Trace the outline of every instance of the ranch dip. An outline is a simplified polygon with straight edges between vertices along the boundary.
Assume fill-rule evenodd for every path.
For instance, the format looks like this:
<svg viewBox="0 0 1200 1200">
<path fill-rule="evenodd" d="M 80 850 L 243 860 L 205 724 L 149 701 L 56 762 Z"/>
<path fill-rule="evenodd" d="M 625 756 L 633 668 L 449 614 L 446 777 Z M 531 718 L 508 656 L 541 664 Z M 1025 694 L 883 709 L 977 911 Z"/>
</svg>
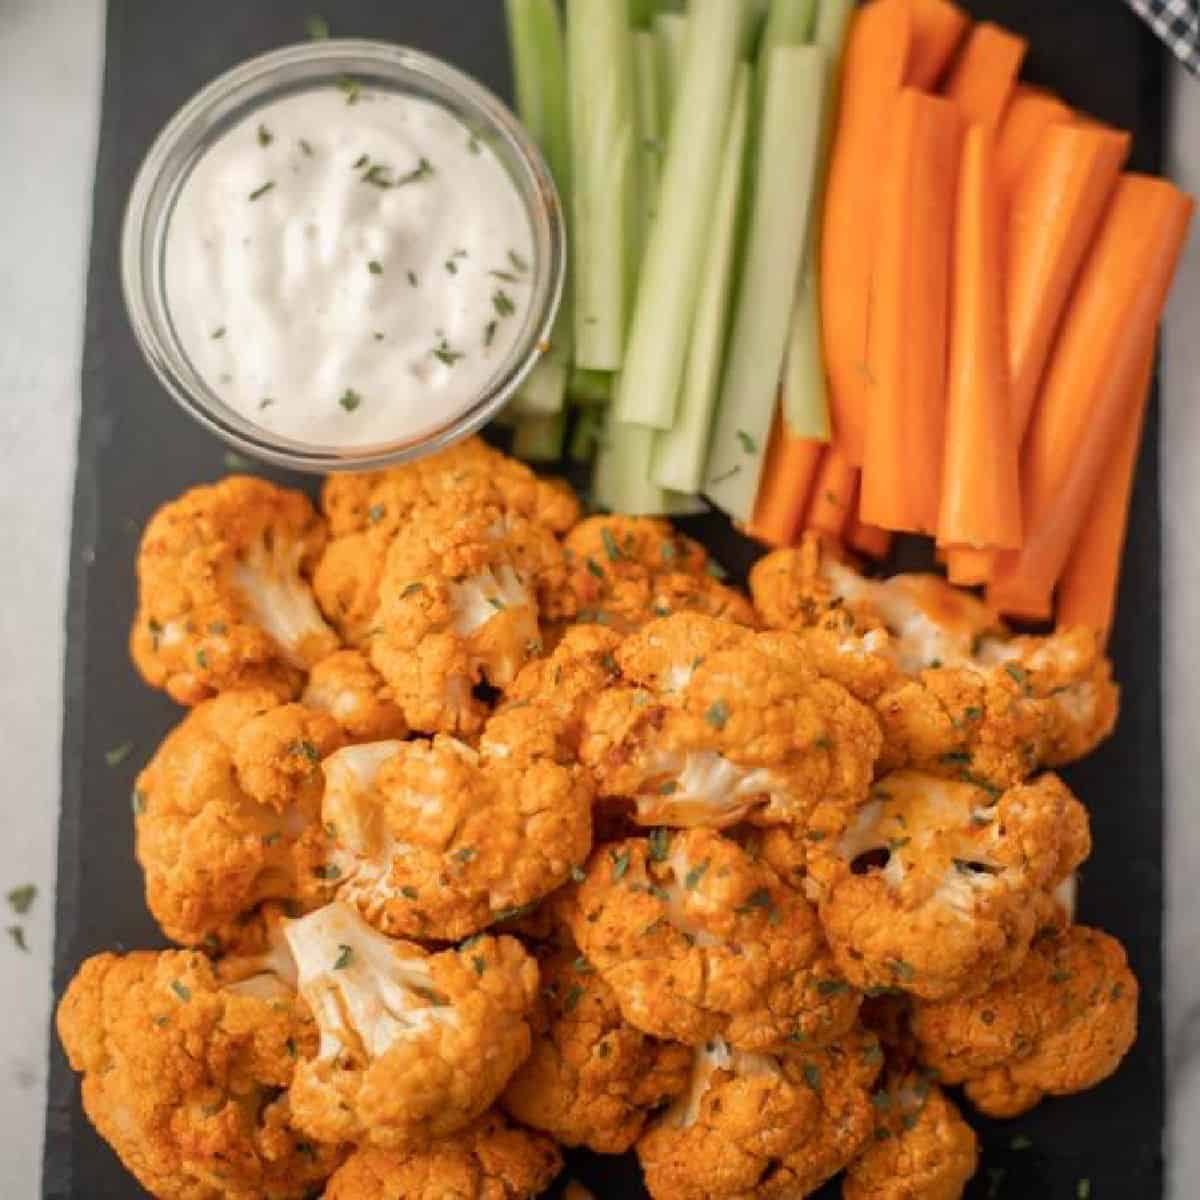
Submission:
<svg viewBox="0 0 1200 1200">
<path fill-rule="evenodd" d="M 530 303 L 534 236 L 519 192 L 495 154 L 449 111 L 423 98 L 363 88 L 348 79 L 343 85 L 294 94 L 265 106 L 228 131 L 204 153 L 182 186 L 167 232 L 164 283 L 175 327 L 192 364 L 226 405 L 265 430 L 305 443 L 347 447 L 416 439 L 450 422 L 477 401 L 518 340 Z"/>
</svg>

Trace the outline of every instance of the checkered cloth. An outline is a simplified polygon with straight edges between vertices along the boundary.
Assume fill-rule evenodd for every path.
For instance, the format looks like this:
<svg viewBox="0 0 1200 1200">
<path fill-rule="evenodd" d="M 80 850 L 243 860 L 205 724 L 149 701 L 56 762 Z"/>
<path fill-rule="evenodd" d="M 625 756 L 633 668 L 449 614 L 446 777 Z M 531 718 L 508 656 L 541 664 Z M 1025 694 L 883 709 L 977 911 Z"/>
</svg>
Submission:
<svg viewBox="0 0 1200 1200">
<path fill-rule="evenodd" d="M 1156 33 L 1190 70 L 1200 74 L 1200 0 L 1128 0 L 1129 4 L 1151 27 Z"/>
</svg>

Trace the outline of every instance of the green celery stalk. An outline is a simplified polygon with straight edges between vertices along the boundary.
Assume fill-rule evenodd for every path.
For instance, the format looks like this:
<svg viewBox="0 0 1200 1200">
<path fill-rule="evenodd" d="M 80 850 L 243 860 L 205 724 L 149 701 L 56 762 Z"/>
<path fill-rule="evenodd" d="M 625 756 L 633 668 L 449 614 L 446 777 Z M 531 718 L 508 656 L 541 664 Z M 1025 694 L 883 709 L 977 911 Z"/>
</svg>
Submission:
<svg viewBox="0 0 1200 1200">
<path fill-rule="evenodd" d="M 747 521 L 751 516 L 773 415 L 806 240 L 820 140 L 826 63 L 826 53 L 816 46 L 776 46 L 757 65 L 767 75 L 745 255 L 714 432 L 707 465 L 705 495 L 737 521 Z"/>
<path fill-rule="evenodd" d="M 651 479 L 651 463 L 658 431 L 646 426 L 618 422 L 611 413 L 599 444 L 592 483 L 592 500 L 597 506 L 611 511 L 640 515 L 681 515 L 705 510 L 705 506 L 697 497 L 660 489 Z"/>
<path fill-rule="evenodd" d="M 782 386 L 782 410 L 788 431 L 794 436 L 826 441 L 831 437 L 830 409 L 821 330 L 820 297 L 820 231 L 825 183 L 836 115 L 836 92 L 853 0 L 820 0 L 813 42 L 829 55 L 825 93 L 821 150 L 815 194 L 816 198 L 805 251 L 805 259 L 793 313 Z"/>
<path fill-rule="evenodd" d="M 567 396 L 574 403 L 581 406 L 606 405 L 611 398 L 613 377 L 610 373 L 591 371 L 577 368 L 571 372 L 567 382 Z"/>
<path fill-rule="evenodd" d="M 562 411 L 555 413 L 520 417 L 515 425 L 512 447 L 513 455 L 522 460 L 533 462 L 546 462 L 557 461 L 562 455 L 565 424 L 565 415 Z"/>
<path fill-rule="evenodd" d="M 624 363 L 617 390 L 615 408 L 619 419 L 665 429 L 673 425 L 712 205 L 746 8 L 729 0 L 692 0 L 686 49 L 660 184 L 659 211 L 670 219 L 655 221 L 645 250 Z"/>
<path fill-rule="evenodd" d="M 702 484 L 714 409 L 720 387 L 735 266 L 744 161 L 748 139 L 751 82 L 751 68 L 743 63 L 739 68 L 725 143 L 711 226 L 706 241 L 706 254 L 681 391 L 679 409 L 673 429 L 659 433 L 653 461 L 653 477 L 658 486 L 684 492 L 698 492 Z"/>
<path fill-rule="evenodd" d="M 574 318 L 576 363 L 588 369 L 615 370 L 621 366 L 629 312 L 628 273 L 631 256 L 629 218 L 635 202 L 632 191 L 637 185 L 635 88 L 632 40 L 625 5 L 612 0 L 566 0 L 567 52 L 574 231 Z"/>
<path fill-rule="evenodd" d="M 661 13 L 654 20 L 654 32 L 657 49 L 659 81 L 660 105 L 663 121 L 663 137 L 664 143 L 669 135 L 675 97 L 682 68 L 688 24 L 687 16 L 679 13 Z"/>
</svg>

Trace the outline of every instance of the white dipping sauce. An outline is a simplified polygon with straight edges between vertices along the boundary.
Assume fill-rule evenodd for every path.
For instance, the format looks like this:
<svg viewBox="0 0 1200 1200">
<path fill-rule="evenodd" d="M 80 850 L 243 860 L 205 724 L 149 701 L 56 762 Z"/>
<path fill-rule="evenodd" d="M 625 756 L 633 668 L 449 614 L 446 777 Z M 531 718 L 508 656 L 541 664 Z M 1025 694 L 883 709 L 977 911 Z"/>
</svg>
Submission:
<svg viewBox="0 0 1200 1200">
<path fill-rule="evenodd" d="M 399 94 L 333 87 L 289 96 L 264 107 L 222 136 L 201 158 L 182 187 L 167 233 L 165 279 L 171 317 L 193 365 L 225 403 L 256 425 L 297 441 L 343 447 L 418 438 L 463 414 L 479 397 L 520 336 L 530 301 L 534 239 L 521 197 L 501 162 L 456 117 L 433 102 Z"/>
</svg>

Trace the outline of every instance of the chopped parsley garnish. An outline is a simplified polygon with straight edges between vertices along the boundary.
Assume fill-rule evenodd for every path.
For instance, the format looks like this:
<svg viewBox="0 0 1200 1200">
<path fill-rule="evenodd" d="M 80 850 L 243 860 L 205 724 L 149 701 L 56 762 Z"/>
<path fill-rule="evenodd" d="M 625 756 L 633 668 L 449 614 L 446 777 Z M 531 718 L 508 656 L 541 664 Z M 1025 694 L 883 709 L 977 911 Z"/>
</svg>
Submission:
<svg viewBox="0 0 1200 1200">
<path fill-rule="evenodd" d="M 828 835 L 826 831 L 814 829 L 809 829 L 805 834 L 806 840 L 817 843 L 825 840 Z"/>
<path fill-rule="evenodd" d="M 883 1062 L 884 1056 L 882 1049 L 878 1043 L 872 1043 L 863 1050 L 862 1055 L 863 1060 L 866 1065 L 877 1065 Z"/>
<path fill-rule="evenodd" d="M 422 156 L 413 170 L 402 176 L 397 180 L 395 186 L 403 186 L 418 182 L 429 177 L 434 173 L 434 169 L 429 160 Z"/>
<path fill-rule="evenodd" d="M 433 356 L 447 366 L 452 366 L 465 356 L 462 352 L 454 351 L 449 345 L 444 336 L 432 352 Z"/>
<path fill-rule="evenodd" d="M 288 747 L 288 752 L 293 755 L 302 756 L 315 766 L 320 762 L 321 755 L 316 745 L 307 739 L 291 742 Z"/>
<path fill-rule="evenodd" d="M 24 952 L 28 953 L 28 946 L 26 942 L 23 928 L 19 925 L 15 925 L 6 926 L 6 931 L 17 948 Z"/>
<path fill-rule="evenodd" d="M 191 998 L 191 992 L 189 988 L 179 980 L 173 980 L 170 985 L 171 989 L 182 1002 L 188 1002 Z"/>
<path fill-rule="evenodd" d="M 811 1063 L 806 1063 L 803 1068 L 803 1075 L 805 1082 L 813 1091 L 818 1092 L 821 1090 L 821 1073 L 819 1067 Z"/>
<path fill-rule="evenodd" d="M 513 301 L 503 289 L 499 289 L 492 295 L 492 300 L 493 306 L 498 315 L 503 318 L 511 315 L 516 311 L 516 307 Z"/>
<path fill-rule="evenodd" d="M 6 895 L 7 902 L 12 910 L 19 915 L 25 915 L 30 909 L 37 895 L 37 886 L 32 884 L 24 884 L 9 890 Z"/>
<path fill-rule="evenodd" d="M 889 967 L 896 976 L 903 981 L 908 982 L 914 978 L 916 973 L 912 965 L 904 960 L 896 959 L 889 962 Z"/>
<path fill-rule="evenodd" d="M 263 398 L 259 403 L 258 407 L 260 411 L 269 408 L 275 404 L 275 399 L 267 397 L 269 398 Z"/>
<path fill-rule="evenodd" d="M 347 105 L 357 104 L 361 95 L 361 85 L 359 81 L 349 76 L 343 75 L 338 78 L 336 86 L 345 96 Z"/>
<path fill-rule="evenodd" d="M 411 269 L 406 272 L 406 277 L 410 285 L 415 288 L 419 285 L 419 278 L 415 272 Z"/>
<path fill-rule="evenodd" d="M 320 15 L 312 14 L 305 18 L 305 29 L 309 38 L 313 40 L 327 40 L 331 34 L 327 21 Z"/>
<path fill-rule="evenodd" d="M 1032 1148 L 1033 1144 L 1032 1140 L 1026 1135 L 1015 1135 L 1010 1142 L 1010 1148 L 1014 1151 L 1019 1152 L 1028 1150 Z"/>
<path fill-rule="evenodd" d="M 257 140 L 259 145 L 264 148 L 270 145 L 274 141 L 274 136 L 264 124 L 259 124 L 257 131 Z"/>
<path fill-rule="evenodd" d="M 586 873 L 577 865 L 573 865 L 570 872 L 571 879 L 576 883 L 582 883 L 586 878 Z"/>
<path fill-rule="evenodd" d="M 262 836 L 262 843 L 265 847 L 269 847 L 279 842 L 282 836 L 279 831 L 275 831 Z"/>
<path fill-rule="evenodd" d="M 612 878 L 613 882 L 618 882 L 624 877 L 629 867 L 631 858 L 630 851 L 626 850 L 617 855 L 611 855 L 613 864 L 612 871 Z"/>
<path fill-rule="evenodd" d="M 301 138 L 298 143 L 301 150 L 305 156 L 312 157 L 314 152 L 311 143 L 305 139 Z"/>
<path fill-rule="evenodd" d="M 227 451 L 223 457 L 223 463 L 226 470 L 233 471 L 244 471 L 250 468 L 250 462 L 245 458 L 231 451 Z"/>
<path fill-rule="evenodd" d="M 476 135 L 472 134 L 468 137 L 467 147 L 469 152 L 474 155 L 478 155 L 481 151 L 480 143 Z"/>
<path fill-rule="evenodd" d="M 666 780 L 659 784 L 656 790 L 660 796 L 669 796 L 675 794 L 678 789 L 678 785 L 676 781 L 672 780 Z"/>
<path fill-rule="evenodd" d="M 729 716 L 728 708 L 722 700 L 716 700 L 705 713 L 705 721 L 714 728 L 720 730 L 724 728 Z"/>
<path fill-rule="evenodd" d="M 275 187 L 274 181 L 267 181 L 251 192 L 248 197 L 251 202 L 255 201 Z"/>
<path fill-rule="evenodd" d="M 415 900 L 419 899 L 419 894 L 416 888 L 415 888 L 410 885 L 403 885 L 400 889 L 402 895 L 407 899 L 415 901 Z"/>
<path fill-rule="evenodd" d="M 482 977 L 486 970 L 486 962 L 484 958 L 478 954 L 472 957 L 472 964 L 477 976 Z"/>
<path fill-rule="evenodd" d="M 493 911 L 493 917 L 496 922 L 505 922 L 523 917 L 532 911 L 536 906 L 536 902 L 531 902 L 523 905 Z"/>
<path fill-rule="evenodd" d="M 756 452 L 757 448 L 756 440 L 747 432 L 739 429 L 735 434 L 743 451 L 747 454 L 752 454 Z"/>
<path fill-rule="evenodd" d="M 520 274 L 526 274 L 529 270 L 529 263 L 520 255 L 514 250 L 509 249 L 507 255 L 510 262 Z"/>
<path fill-rule="evenodd" d="M 352 165 L 352 170 L 358 170 L 369 164 L 369 156 L 364 153 L 359 156 Z"/>
<path fill-rule="evenodd" d="M 586 568 L 593 577 L 600 579 L 605 579 L 604 571 L 594 559 L 588 556 L 585 561 Z"/>
<path fill-rule="evenodd" d="M 347 388 L 339 399 L 338 404 L 347 412 L 353 412 L 359 408 L 362 402 L 362 397 L 353 388 Z"/>
<path fill-rule="evenodd" d="M 381 504 L 376 504 L 369 507 L 367 517 L 370 524 L 377 524 L 386 514 L 386 507 Z"/>
<path fill-rule="evenodd" d="M 118 766 L 128 758 L 133 749 L 133 744 L 130 740 L 106 751 L 104 758 L 107 766 L 111 768 Z"/>
<path fill-rule="evenodd" d="M 362 181 L 382 189 L 387 189 L 397 186 L 391 178 L 391 169 L 382 164 L 370 164 L 362 177 Z M 367 156 L 363 156 L 358 162 L 365 162 Z"/>
<path fill-rule="evenodd" d="M 850 985 L 845 980 L 837 979 L 822 979 L 817 982 L 817 990 L 820 995 L 825 996 L 831 996 L 845 993 L 850 990 Z"/>
<path fill-rule="evenodd" d="M 406 585 L 402 590 L 400 594 L 402 599 L 418 593 L 424 591 L 425 587 L 424 583 L 417 580 Z"/>
<path fill-rule="evenodd" d="M 902 837 L 889 839 L 887 843 L 887 848 L 889 852 L 895 852 L 908 845 L 911 841 L 911 835 Z"/>
<path fill-rule="evenodd" d="M 381 275 L 383 272 L 383 265 L 377 260 L 370 260 L 367 265 L 369 273 L 373 275 Z"/>
<path fill-rule="evenodd" d="M 891 1096 L 885 1091 L 880 1090 L 872 1094 L 871 1098 L 871 1102 L 874 1108 L 879 1111 L 887 1111 L 891 1106 Z"/>
<path fill-rule="evenodd" d="M 706 572 L 709 576 L 718 580 L 723 580 L 727 577 L 728 573 L 720 563 L 713 559 L 709 559 L 705 565 Z"/>
<path fill-rule="evenodd" d="M 353 957 L 353 948 L 346 944 L 339 944 L 339 953 L 333 965 L 333 970 L 342 970 L 348 967 Z"/>
<path fill-rule="evenodd" d="M 601 530 L 601 538 L 605 551 L 606 555 L 610 562 L 618 562 L 622 557 L 622 553 L 610 528 L 604 526 Z"/>
<path fill-rule="evenodd" d="M 498 611 L 504 611 L 506 606 L 504 602 L 500 597 L 494 596 L 489 596 L 487 599 L 489 604 Z"/>
<path fill-rule="evenodd" d="M 831 739 L 827 736 L 823 735 L 816 738 L 812 744 L 814 749 L 824 751 L 832 750 L 832 744 Z"/>
<path fill-rule="evenodd" d="M 585 989 L 578 985 L 573 985 L 568 992 L 563 1001 L 563 1011 L 568 1014 L 574 1010 L 585 993 Z"/>
<path fill-rule="evenodd" d="M 707 859 L 698 865 L 690 869 L 685 876 L 684 883 L 685 888 L 689 890 L 694 890 L 699 884 L 708 869 L 711 861 Z"/>
<path fill-rule="evenodd" d="M 340 878 L 342 873 L 339 867 L 335 864 L 331 863 L 319 865 L 314 869 L 314 875 L 319 878 L 330 881 Z"/>
<path fill-rule="evenodd" d="M 1004 665 L 1006 673 L 1020 686 L 1028 693 L 1029 688 L 1028 677 L 1024 669 L 1014 663 L 1009 663 Z"/>
<path fill-rule="evenodd" d="M 487 273 L 492 277 L 499 279 L 505 282 L 514 283 L 518 283 L 518 277 L 511 272 L 500 270 L 491 270 Z"/>
<path fill-rule="evenodd" d="M 227 332 L 226 327 L 223 325 L 213 330 L 210 336 L 213 340 L 219 340 L 223 338 Z"/>
<path fill-rule="evenodd" d="M 589 974 L 594 973 L 595 969 L 592 965 L 583 955 L 579 955 L 572 963 L 572 969 L 578 974 Z"/>
<path fill-rule="evenodd" d="M 294 1038 L 289 1036 L 286 1040 L 285 1045 L 285 1050 L 290 1057 L 295 1058 L 297 1054 L 297 1048 Z"/>
<path fill-rule="evenodd" d="M 145 812 L 146 806 L 146 799 L 145 795 L 142 791 L 135 789 L 132 794 L 131 799 L 131 808 L 135 816 L 141 815 Z"/>
<path fill-rule="evenodd" d="M 748 913 L 758 909 L 771 907 L 772 901 L 770 890 L 765 887 L 760 887 L 753 892 L 744 904 L 737 906 L 736 912 L 743 914 Z"/>
<path fill-rule="evenodd" d="M 471 863 L 478 855 L 478 851 L 472 847 L 465 847 L 453 853 L 452 857 L 458 862 L 464 864 Z"/>
</svg>

